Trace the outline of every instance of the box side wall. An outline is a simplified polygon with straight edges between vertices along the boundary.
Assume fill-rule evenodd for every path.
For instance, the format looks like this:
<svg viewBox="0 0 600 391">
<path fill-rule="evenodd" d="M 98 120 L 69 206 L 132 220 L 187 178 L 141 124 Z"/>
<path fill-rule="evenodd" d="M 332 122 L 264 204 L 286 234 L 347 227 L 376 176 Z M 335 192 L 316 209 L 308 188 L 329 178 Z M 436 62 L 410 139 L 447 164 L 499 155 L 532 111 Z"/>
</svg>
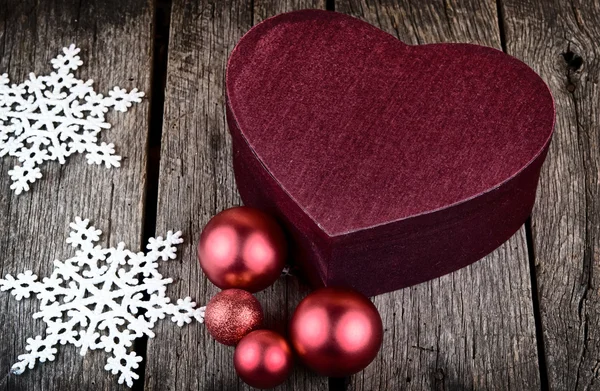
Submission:
<svg viewBox="0 0 600 391">
<path fill-rule="evenodd" d="M 469 201 L 449 208 L 339 237 L 333 245 L 331 264 L 326 285 L 339 285 L 350 286 L 370 296 L 392 291 L 420 283 L 450 273 L 475 262 L 492 252 L 511 237 L 519 229 L 529 216 L 533 207 L 541 167 L 547 153 L 547 148 L 530 165 L 513 178 L 497 188 Z"/>
</svg>

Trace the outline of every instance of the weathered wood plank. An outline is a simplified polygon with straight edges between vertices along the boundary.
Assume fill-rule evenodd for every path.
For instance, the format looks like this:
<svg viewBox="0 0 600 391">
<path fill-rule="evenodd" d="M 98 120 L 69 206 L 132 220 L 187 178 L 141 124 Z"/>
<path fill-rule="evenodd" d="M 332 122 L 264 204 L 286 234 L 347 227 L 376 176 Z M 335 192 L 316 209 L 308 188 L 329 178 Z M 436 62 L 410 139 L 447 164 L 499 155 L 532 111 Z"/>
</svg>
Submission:
<svg viewBox="0 0 600 391">
<path fill-rule="evenodd" d="M 374 301 L 382 315 L 385 331 L 382 353 L 367 369 L 351 378 L 349 388 L 353 390 L 400 389 L 422 390 L 427 389 L 443 389 L 528 390 L 539 389 L 540 383 L 526 239 L 523 228 L 504 245 L 480 262 L 439 279 L 389 294 L 377 296 Z M 407 43 L 420 44 L 439 42 L 464 42 L 481 44 L 501 48 L 495 1 L 385 1 L 376 3 L 356 0 L 337 0 L 335 10 L 356 16 L 385 30 Z"/>
<path fill-rule="evenodd" d="M 600 388 L 600 298 L 598 287 L 600 272 L 600 186 L 599 182 L 600 146 L 600 90 L 598 84 L 600 73 L 600 0 L 573 1 L 502 1 L 506 36 L 506 45 L 508 53 L 524 60 L 547 81 L 554 96 L 557 112 L 555 133 L 547 162 L 543 170 L 539 193 L 539 201 L 532 215 L 532 227 L 536 269 L 549 387 L 556 390 L 591 390 Z"/>
<path fill-rule="evenodd" d="M 145 155 L 148 124 L 148 103 L 146 99 L 126 113 L 108 112 L 107 119 L 114 126 L 100 135 L 101 141 L 114 142 L 123 159 L 122 168 L 109 170 L 101 166 L 90 166 L 83 155 L 72 155 L 65 167 L 51 161 L 43 167 L 44 178 L 35 183 L 30 192 L 16 197 L 10 189 L 10 179 L 6 172 L 16 164 L 16 159 L 5 157 L 0 160 L 0 275 L 15 274 L 31 268 L 39 277 L 51 274 L 53 260 L 71 258 L 76 252 L 65 241 L 69 233 L 69 223 L 78 215 L 88 218 L 106 234 L 102 244 L 115 245 L 122 240 L 133 250 L 141 247 L 146 161 Z M 42 75 L 52 71 L 50 60 L 62 51 L 63 47 L 75 42 L 82 50 L 81 55 L 84 64 L 75 74 L 82 79 L 94 78 L 96 90 L 105 93 L 115 85 L 129 89 L 136 87 L 149 93 L 152 46 L 152 8 L 146 1 L 103 1 L 101 5 L 93 1 L 8 1 L 0 1 L 0 73 L 7 72 L 13 82 L 21 82 L 32 71 Z M 30 318 L 39 307 L 36 298 L 17 302 L 7 293 L 2 293 L 2 308 L 0 315 L 0 390 L 38 390 L 127 389 L 118 385 L 116 378 L 104 369 L 107 355 L 104 351 L 89 353 L 83 358 L 76 347 L 60 345 L 56 361 L 42 364 L 20 376 L 8 375 L 10 367 L 25 350 L 26 339 L 44 332 L 44 322 Z"/>
<path fill-rule="evenodd" d="M 219 291 L 203 275 L 196 260 L 196 244 L 202 228 L 211 217 L 219 211 L 241 203 L 235 184 L 231 162 L 231 145 L 225 121 L 224 77 L 228 55 L 242 35 L 255 23 L 271 15 L 296 8 L 318 7 L 325 8 L 322 0 L 300 0 L 291 2 L 261 1 L 188 2 L 181 0 L 173 3 L 161 155 L 157 225 L 157 231 L 174 228 L 185 231 L 187 243 L 182 246 L 181 261 L 165 265 L 165 274 L 175 278 L 176 282 L 167 292 L 174 298 L 190 295 L 200 303 L 205 303 Z M 189 389 L 214 390 L 248 389 L 237 377 L 233 367 L 233 349 L 219 344 L 210 337 L 202 325 L 194 325 L 181 329 L 166 324 L 157 328 L 157 337 L 148 342 L 146 376 L 146 388 L 150 390 L 172 390 Z M 279 280 L 274 286 L 256 295 L 265 309 L 267 326 L 283 332 L 294 307 L 308 289 L 292 278 Z M 327 389 L 327 380 L 297 369 L 290 380 L 280 389 Z"/>
</svg>

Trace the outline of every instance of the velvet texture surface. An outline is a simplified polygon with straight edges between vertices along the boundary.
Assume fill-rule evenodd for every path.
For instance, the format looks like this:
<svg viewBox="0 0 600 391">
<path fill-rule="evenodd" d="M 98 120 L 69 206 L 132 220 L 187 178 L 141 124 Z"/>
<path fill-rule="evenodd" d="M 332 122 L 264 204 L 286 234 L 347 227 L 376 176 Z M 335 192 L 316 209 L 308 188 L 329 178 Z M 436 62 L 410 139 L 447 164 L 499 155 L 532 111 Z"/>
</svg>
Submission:
<svg viewBox="0 0 600 391">
<path fill-rule="evenodd" d="M 493 48 L 467 44 L 406 45 L 389 34 L 355 18 L 333 12 L 306 10 L 271 17 L 248 31 L 230 55 L 227 71 L 227 116 L 234 147 L 234 169 L 239 190 L 245 204 L 258 207 L 276 215 L 291 233 L 293 258 L 315 285 L 340 285 L 353 287 L 368 295 L 391 291 L 449 273 L 480 259 L 503 243 L 523 224 L 532 209 L 540 169 L 546 155 L 554 124 L 554 101 L 545 83 L 525 64 Z"/>
</svg>

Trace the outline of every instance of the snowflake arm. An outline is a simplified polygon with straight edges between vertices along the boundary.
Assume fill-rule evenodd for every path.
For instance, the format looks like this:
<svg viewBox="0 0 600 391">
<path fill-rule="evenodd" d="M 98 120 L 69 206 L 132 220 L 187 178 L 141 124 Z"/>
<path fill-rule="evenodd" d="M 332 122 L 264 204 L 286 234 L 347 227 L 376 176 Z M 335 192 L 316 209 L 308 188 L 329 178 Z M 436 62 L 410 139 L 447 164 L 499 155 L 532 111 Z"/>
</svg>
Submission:
<svg viewBox="0 0 600 391">
<path fill-rule="evenodd" d="M 74 247 L 79 247 L 84 251 L 88 250 L 92 248 L 94 243 L 99 241 L 100 236 L 103 232 L 101 230 L 97 230 L 96 228 L 92 226 L 88 227 L 89 223 L 89 219 L 82 220 L 80 217 L 76 217 L 75 222 L 71 223 L 70 226 L 72 230 L 69 237 L 66 241 L 66 243 L 70 244 Z"/>
<path fill-rule="evenodd" d="M 72 44 L 67 48 L 63 48 L 64 55 L 59 54 L 56 58 L 51 60 L 52 67 L 58 70 L 59 74 L 65 75 L 69 73 L 71 70 L 75 71 L 78 67 L 82 65 L 83 63 L 78 55 L 81 50 Z"/>
<path fill-rule="evenodd" d="M 107 144 L 103 142 L 99 145 L 93 144 L 87 144 L 85 147 L 88 153 L 86 156 L 88 164 L 95 164 L 99 165 L 104 164 L 107 168 L 114 167 L 120 167 L 121 156 L 116 155 L 113 143 Z"/>
<path fill-rule="evenodd" d="M 176 305 L 172 304 L 165 308 L 165 312 L 173 316 L 172 317 L 171 320 L 176 323 L 180 327 L 186 324 L 190 324 L 194 318 L 202 324 L 204 320 L 205 307 L 196 308 L 196 303 L 192 301 L 191 297 L 187 297 L 183 299 L 178 299 Z"/>
<path fill-rule="evenodd" d="M 147 247 L 149 251 L 148 256 L 155 260 L 161 259 L 164 261 L 171 259 L 175 259 L 177 250 L 175 246 L 173 246 L 184 242 L 181 238 L 182 233 L 180 231 L 173 233 L 172 231 L 168 231 L 166 238 L 164 239 L 160 236 L 155 239 L 150 237 Z"/>
<path fill-rule="evenodd" d="M 51 334 L 45 338 L 38 336 L 34 338 L 28 338 L 26 349 L 28 352 L 18 356 L 19 361 L 11 367 L 11 373 L 18 375 L 22 374 L 27 368 L 32 369 L 37 361 L 41 362 L 50 361 L 54 361 L 57 350 L 55 346 L 58 342 L 55 335 Z"/>
<path fill-rule="evenodd" d="M 10 186 L 10 189 L 14 190 L 16 195 L 20 194 L 24 191 L 28 191 L 30 188 L 29 184 L 33 183 L 38 179 L 42 178 L 41 170 L 37 167 L 27 165 L 23 167 L 19 166 L 15 166 L 13 169 L 8 171 L 8 173 L 13 182 Z"/>
<path fill-rule="evenodd" d="M 26 271 L 18 274 L 16 279 L 9 274 L 4 279 L 0 279 L 0 291 L 11 291 L 16 300 L 20 301 L 21 299 L 30 297 L 31 293 L 41 293 L 44 289 L 44 283 L 37 281 L 37 276 L 30 271 Z"/>
<path fill-rule="evenodd" d="M 105 99 L 105 106 L 109 107 L 113 106 L 116 111 L 126 112 L 132 105 L 132 103 L 140 103 L 144 93 L 139 91 L 135 88 L 129 92 L 124 89 L 115 86 L 113 90 L 109 92 L 109 97 Z"/>
<path fill-rule="evenodd" d="M 112 357 L 108 358 L 105 370 L 109 371 L 114 375 L 120 374 L 118 381 L 121 384 L 126 383 L 128 387 L 133 387 L 133 381 L 138 379 L 140 376 L 133 371 L 139 367 L 139 363 L 142 361 L 142 357 L 137 356 L 135 352 L 128 352 L 124 349 L 117 349 Z M 123 360 L 125 364 L 122 364 Z"/>
</svg>

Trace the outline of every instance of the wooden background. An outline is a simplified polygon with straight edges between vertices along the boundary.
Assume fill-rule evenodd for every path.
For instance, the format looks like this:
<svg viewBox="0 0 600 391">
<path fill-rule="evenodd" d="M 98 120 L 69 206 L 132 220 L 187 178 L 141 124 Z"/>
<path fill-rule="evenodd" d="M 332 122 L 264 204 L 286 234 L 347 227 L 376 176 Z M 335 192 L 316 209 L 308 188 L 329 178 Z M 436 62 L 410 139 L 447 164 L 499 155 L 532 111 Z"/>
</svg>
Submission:
<svg viewBox="0 0 600 391">
<path fill-rule="evenodd" d="M 64 0 L 0 0 L 0 73 L 7 72 L 13 82 L 20 82 L 32 71 L 43 75 L 50 70 L 49 60 L 72 42 L 80 46 L 84 63 L 76 75 L 94 79 L 97 90 L 105 92 L 114 85 L 146 91 L 148 97 L 128 113 L 107 114 L 114 128 L 103 132 L 102 141 L 114 142 L 125 161 L 119 170 L 87 165 L 83 156 L 75 154 L 64 167 L 52 162 L 43 167 L 44 176 L 28 194 L 14 196 L 7 172 L 16 162 L 10 158 L 0 159 L 0 276 L 32 268 L 40 277 L 51 273 L 52 260 L 72 257 L 73 251 L 65 242 L 69 223 L 78 215 L 89 219 L 106 234 L 103 243 L 111 246 L 123 240 L 132 250 L 140 249 L 147 238 L 174 229 L 182 229 L 186 239 L 178 260 L 160 265 L 164 275 L 175 278 L 168 292 L 173 299 L 190 295 L 202 304 L 217 292 L 197 267 L 195 245 L 204 224 L 218 211 L 240 203 L 232 175 L 230 142 L 225 123 L 224 71 L 228 54 L 245 31 L 265 18 L 281 12 L 305 8 L 321 8 L 350 14 L 377 26 L 408 43 L 469 42 L 496 47 L 526 62 L 549 84 L 557 105 L 556 131 L 542 175 L 536 206 L 529 222 L 503 246 L 482 261 L 445 277 L 373 298 L 384 320 L 385 334 L 382 352 L 365 371 L 346 379 L 322 379 L 299 367 L 281 390 L 600 390 L 600 300 L 598 291 L 600 218 L 599 146 L 600 0 L 376 0 L 234 0 L 222 1 Z M 235 375 L 232 363 L 233 349 L 215 343 L 200 324 L 179 328 L 168 320 L 157 324 L 155 340 L 139 340 L 134 349 L 145 358 L 134 390 L 228 390 L 249 389 Z M 114 377 L 103 369 L 107 353 L 95 351 L 82 358 L 74 346 L 61 346 L 55 362 L 42 364 L 20 376 L 0 375 L 0 390 L 122 390 Z M 0 374 L 6 374 L 25 347 L 26 338 L 43 332 L 43 322 L 31 319 L 37 300 L 16 301 L 6 293 L 0 295 Z M 283 331 L 291 312 L 310 289 L 290 276 L 257 295 L 265 308 L 268 326 Z"/>
</svg>

